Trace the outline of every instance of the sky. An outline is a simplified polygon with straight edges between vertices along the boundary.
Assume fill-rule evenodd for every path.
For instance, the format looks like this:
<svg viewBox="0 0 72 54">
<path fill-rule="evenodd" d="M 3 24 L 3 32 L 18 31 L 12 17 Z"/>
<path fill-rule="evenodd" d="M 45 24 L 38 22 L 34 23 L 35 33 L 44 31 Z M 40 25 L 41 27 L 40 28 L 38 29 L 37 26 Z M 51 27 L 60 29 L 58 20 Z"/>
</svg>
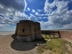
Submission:
<svg viewBox="0 0 72 54">
<path fill-rule="evenodd" d="M 0 31 L 15 31 L 16 27 L 16 24 L 21 20 L 31 20 L 36 22 L 40 22 L 41 26 L 41 29 L 44 30 L 48 30 L 63 29 L 72 29 L 72 0 L 0 0 Z"/>
</svg>

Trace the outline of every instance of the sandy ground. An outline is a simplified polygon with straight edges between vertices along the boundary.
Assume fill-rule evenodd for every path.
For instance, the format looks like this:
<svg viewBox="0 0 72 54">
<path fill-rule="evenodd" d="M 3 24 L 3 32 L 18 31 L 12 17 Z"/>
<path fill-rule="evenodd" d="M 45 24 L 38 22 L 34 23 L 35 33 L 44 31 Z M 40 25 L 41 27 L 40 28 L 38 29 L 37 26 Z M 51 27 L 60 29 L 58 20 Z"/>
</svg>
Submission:
<svg viewBox="0 0 72 54">
<path fill-rule="evenodd" d="M 62 38 L 72 43 L 72 30 L 70 31 L 60 31 L 61 38 Z"/>
<path fill-rule="evenodd" d="M 37 51 L 37 46 L 35 42 L 23 42 L 16 40 L 12 38 L 12 35 L 6 35 L 9 33 L 1 33 L 0 31 L 0 34 L 3 34 L 1 35 L 0 36 L 0 54 L 38 54 Z M 67 40 L 72 43 L 72 31 L 68 32 L 61 32 L 60 31 L 61 35 L 62 38 Z M 47 51 L 42 54 L 50 54 L 52 52 L 48 50 Z M 10 32 L 10 34 L 11 34 L 11 33 Z M 70 48 L 69 47 L 69 49 L 70 49 Z"/>
<path fill-rule="evenodd" d="M 9 35 L 5 36 L 0 36 L 0 54 L 37 54 L 37 50 L 36 49 L 37 47 L 35 43 L 31 42 L 23 42 L 16 40 L 14 40 L 11 36 L 13 35 Z"/>
</svg>

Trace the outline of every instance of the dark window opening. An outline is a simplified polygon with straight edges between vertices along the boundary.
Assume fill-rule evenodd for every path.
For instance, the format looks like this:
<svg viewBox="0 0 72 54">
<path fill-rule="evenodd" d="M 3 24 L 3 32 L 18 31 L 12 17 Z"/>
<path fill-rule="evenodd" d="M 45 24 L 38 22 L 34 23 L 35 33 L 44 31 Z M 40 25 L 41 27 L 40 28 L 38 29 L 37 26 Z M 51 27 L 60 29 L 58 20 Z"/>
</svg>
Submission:
<svg viewBox="0 0 72 54">
<path fill-rule="evenodd" d="M 25 29 L 23 29 L 22 32 L 25 32 Z"/>
<path fill-rule="evenodd" d="M 40 30 L 40 27 L 38 27 L 38 30 Z"/>
</svg>

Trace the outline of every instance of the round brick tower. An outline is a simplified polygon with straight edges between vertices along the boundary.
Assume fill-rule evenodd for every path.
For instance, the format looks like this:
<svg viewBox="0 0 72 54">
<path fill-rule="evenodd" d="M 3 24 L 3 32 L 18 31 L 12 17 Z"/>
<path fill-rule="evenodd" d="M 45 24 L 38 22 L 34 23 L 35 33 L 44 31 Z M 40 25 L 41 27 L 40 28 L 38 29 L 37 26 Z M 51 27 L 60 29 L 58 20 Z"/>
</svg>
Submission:
<svg viewBox="0 0 72 54">
<path fill-rule="evenodd" d="M 17 22 L 16 30 L 15 34 L 17 39 L 20 40 L 27 41 L 31 41 L 37 39 L 41 39 L 41 34 L 40 23 L 31 21 L 32 20 L 21 20 L 18 24 Z"/>
<path fill-rule="evenodd" d="M 33 21 L 27 20 L 21 20 L 18 24 L 17 22 L 16 32 L 16 36 L 18 40 L 30 41 L 34 39 L 35 39 L 34 34 L 34 30 Z"/>
</svg>

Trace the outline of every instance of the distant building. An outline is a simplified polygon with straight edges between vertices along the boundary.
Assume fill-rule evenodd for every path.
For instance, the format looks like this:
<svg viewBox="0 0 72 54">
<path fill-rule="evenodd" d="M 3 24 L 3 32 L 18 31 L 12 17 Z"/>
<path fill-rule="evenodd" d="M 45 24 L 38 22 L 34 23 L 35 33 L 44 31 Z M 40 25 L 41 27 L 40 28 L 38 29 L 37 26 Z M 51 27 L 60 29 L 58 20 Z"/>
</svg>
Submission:
<svg viewBox="0 0 72 54">
<path fill-rule="evenodd" d="M 40 23 L 31 21 L 29 20 L 21 20 L 18 24 L 17 22 L 16 30 L 15 34 L 16 34 L 17 39 L 27 41 L 32 41 L 32 40 L 41 38 L 41 34 Z"/>
</svg>

